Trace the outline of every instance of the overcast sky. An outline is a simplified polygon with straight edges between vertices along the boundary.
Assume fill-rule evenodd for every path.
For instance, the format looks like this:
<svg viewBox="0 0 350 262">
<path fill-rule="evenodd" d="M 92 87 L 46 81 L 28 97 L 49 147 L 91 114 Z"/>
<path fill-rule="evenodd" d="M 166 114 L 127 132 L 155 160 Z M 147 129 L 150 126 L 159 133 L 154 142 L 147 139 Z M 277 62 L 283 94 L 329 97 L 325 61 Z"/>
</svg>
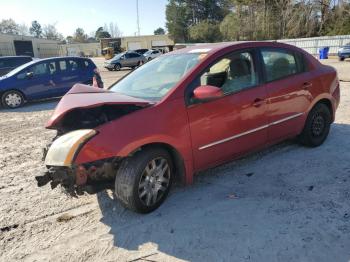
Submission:
<svg viewBox="0 0 350 262">
<path fill-rule="evenodd" d="M 56 29 L 65 36 L 72 35 L 77 27 L 82 27 L 87 34 L 97 30 L 98 26 L 104 26 L 105 23 L 116 22 L 120 30 L 124 36 L 134 35 L 137 31 L 136 12 L 136 0 L 53 0 L 0 0 L 0 20 L 4 19 L 13 18 L 18 24 L 24 23 L 29 26 L 33 20 L 37 20 L 41 25 L 52 23 L 56 23 Z M 139 0 L 140 27 L 142 35 L 153 34 L 153 31 L 159 27 L 165 28 L 165 6 L 168 0 Z"/>
</svg>

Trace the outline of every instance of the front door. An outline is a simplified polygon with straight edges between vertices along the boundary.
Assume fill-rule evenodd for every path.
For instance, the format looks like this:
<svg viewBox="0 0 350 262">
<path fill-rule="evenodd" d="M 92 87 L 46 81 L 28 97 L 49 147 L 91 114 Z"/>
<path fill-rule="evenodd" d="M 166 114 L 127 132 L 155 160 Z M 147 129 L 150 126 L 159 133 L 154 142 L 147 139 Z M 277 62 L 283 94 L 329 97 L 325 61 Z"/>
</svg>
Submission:
<svg viewBox="0 0 350 262">
<path fill-rule="evenodd" d="M 44 98 L 53 97 L 54 95 L 55 82 L 56 82 L 54 71 L 51 75 L 51 73 L 48 62 L 42 62 L 34 65 L 22 71 L 16 76 L 18 81 L 18 85 L 21 86 L 21 89 L 25 90 L 25 94 L 31 99 L 40 99 Z"/>
<path fill-rule="evenodd" d="M 268 119 L 266 115 L 267 106 L 266 101 L 266 93 L 265 86 L 260 84 L 261 75 L 258 70 L 256 61 L 257 55 L 256 50 L 247 50 L 249 51 L 235 52 L 227 55 L 219 59 L 205 70 L 195 81 L 195 86 L 212 85 L 222 89 L 224 96 L 210 101 L 197 101 L 190 99 L 188 103 L 189 105 L 187 110 L 189 119 L 192 141 L 194 159 L 194 163 L 196 171 L 201 170 L 228 160 L 261 146 L 267 142 L 267 131 Z"/>
</svg>

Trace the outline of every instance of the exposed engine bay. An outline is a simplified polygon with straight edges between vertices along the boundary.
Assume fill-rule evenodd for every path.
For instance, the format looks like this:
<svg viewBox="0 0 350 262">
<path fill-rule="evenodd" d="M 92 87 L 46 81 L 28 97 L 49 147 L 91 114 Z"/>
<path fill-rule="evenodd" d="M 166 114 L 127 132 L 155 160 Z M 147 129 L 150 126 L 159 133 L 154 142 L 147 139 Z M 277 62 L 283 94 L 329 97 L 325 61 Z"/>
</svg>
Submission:
<svg viewBox="0 0 350 262">
<path fill-rule="evenodd" d="M 71 131 L 79 129 L 85 129 L 94 128 L 101 125 L 116 119 L 133 112 L 142 108 L 141 106 L 124 104 L 122 105 L 103 105 L 98 107 L 90 108 L 80 108 L 74 109 L 66 114 L 63 119 L 56 124 L 57 134 L 59 136 Z"/>
</svg>

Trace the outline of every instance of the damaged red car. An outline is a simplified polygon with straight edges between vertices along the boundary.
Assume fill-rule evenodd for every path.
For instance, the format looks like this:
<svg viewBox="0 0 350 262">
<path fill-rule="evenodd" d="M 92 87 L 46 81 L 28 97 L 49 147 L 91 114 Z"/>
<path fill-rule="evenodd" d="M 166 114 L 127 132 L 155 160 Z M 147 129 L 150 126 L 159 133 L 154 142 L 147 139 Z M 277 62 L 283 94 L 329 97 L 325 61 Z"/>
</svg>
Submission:
<svg viewBox="0 0 350 262">
<path fill-rule="evenodd" d="M 267 42 L 243 42 L 194 46 L 169 53 L 151 61 L 126 76 L 105 90 L 79 84 L 74 86 L 62 99 L 47 124 L 47 128 L 57 130 L 57 135 L 45 151 L 44 156 L 47 173 L 36 178 L 40 187 L 50 182 L 52 189 L 61 184 L 71 195 L 81 195 L 85 192 L 94 193 L 106 189 L 113 189 L 116 197 L 124 206 L 141 213 L 150 212 L 160 206 L 167 196 L 172 184 L 176 181 L 191 185 L 195 173 L 239 157 L 243 155 L 289 138 L 297 137 L 302 144 L 312 147 L 321 145 L 327 137 L 339 103 L 340 91 L 336 71 L 331 67 L 323 65 L 305 51 L 286 44 Z"/>
</svg>

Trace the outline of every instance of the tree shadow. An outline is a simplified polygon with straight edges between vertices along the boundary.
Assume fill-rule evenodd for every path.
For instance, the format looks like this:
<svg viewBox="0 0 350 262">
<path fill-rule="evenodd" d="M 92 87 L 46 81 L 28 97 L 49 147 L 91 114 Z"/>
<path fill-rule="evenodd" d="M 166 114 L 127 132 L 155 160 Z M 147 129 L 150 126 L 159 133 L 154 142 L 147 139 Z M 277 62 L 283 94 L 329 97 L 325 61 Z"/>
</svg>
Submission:
<svg viewBox="0 0 350 262">
<path fill-rule="evenodd" d="M 159 253 L 190 261 L 327 261 L 348 261 L 350 257 L 349 220 L 350 206 L 350 154 L 350 126 L 345 124 L 333 124 L 329 137 L 321 147 L 311 149 L 300 146 L 292 141 L 287 141 L 246 157 L 198 174 L 192 186 L 175 188 L 161 207 L 152 213 L 145 215 L 137 214 L 125 209 L 113 199 L 111 192 L 102 192 L 96 196 L 103 215 L 101 222 L 109 226 L 114 239 L 114 246 L 132 251 L 147 243 L 152 243 L 158 246 Z"/>
</svg>

